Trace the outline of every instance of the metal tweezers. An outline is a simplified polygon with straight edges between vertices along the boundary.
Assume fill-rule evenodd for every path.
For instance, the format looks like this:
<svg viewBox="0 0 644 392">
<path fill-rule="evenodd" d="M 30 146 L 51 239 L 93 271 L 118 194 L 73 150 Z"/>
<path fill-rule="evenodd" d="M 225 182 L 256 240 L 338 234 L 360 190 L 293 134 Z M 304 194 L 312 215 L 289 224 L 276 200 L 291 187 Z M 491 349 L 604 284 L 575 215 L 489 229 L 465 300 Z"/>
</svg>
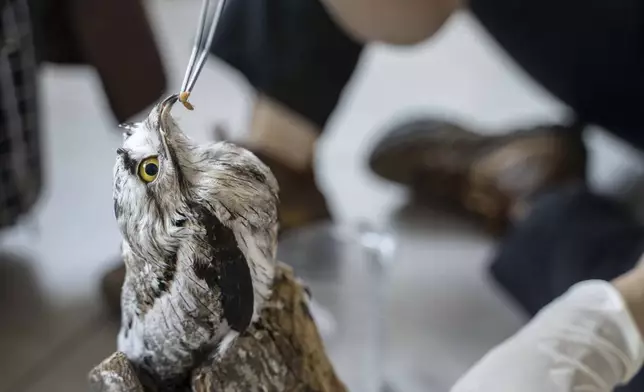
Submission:
<svg viewBox="0 0 644 392">
<path fill-rule="evenodd" d="M 179 96 L 179 100 L 189 111 L 195 108 L 187 101 L 190 95 L 208 57 L 216 29 L 219 22 L 227 0 L 203 0 L 200 17 L 196 34 L 193 48 L 186 72 L 184 77 Z M 212 4 L 216 1 L 216 6 Z"/>
</svg>

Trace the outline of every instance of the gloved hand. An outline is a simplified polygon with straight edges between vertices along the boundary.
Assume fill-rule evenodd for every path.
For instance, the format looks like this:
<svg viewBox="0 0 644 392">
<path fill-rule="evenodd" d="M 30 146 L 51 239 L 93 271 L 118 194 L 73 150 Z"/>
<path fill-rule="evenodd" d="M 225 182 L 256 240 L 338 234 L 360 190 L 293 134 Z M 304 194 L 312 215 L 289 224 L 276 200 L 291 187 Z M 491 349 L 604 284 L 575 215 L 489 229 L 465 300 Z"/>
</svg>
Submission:
<svg viewBox="0 0 644 392">
<path fill-rule="evenodd" d="M 624 291 L 639 287 L 644 291 L 644 273 L 627 274 L 628 282 L 611 284 L 603 281 L 587 281 L 575 285 L 564 295 L 547 306 L 528 324 L 516 334 L 493 350 L 478 363 L 453 387 L 452 392 L 606 392 L 613 391 L 615 387 L 627 383 L 639 370 L 644 360 L 644 346 L 641 333 L 632 313 L 644 311 L 644 302 Z"/>
</svg>

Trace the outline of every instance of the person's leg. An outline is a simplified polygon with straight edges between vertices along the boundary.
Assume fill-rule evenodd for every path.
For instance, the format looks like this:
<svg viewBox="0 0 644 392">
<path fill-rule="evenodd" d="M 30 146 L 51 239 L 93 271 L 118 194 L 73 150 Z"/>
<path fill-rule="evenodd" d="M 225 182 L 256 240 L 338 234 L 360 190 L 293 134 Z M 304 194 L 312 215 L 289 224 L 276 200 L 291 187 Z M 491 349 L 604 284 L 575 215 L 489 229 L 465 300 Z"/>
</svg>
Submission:
<svg viewBox="0 0 644 392">
<path fill-rule="evenodd" d="M 533 315 L 576 283 L 590 279 L 612 280 L 635 267 L 644 252 L 644 228 L 623 206 L 612 200 L 591 193 L 583 186 L 573 186 L 556 189 L 536 197 L 531 213 L 501 242 L 498 253 L 491 262 L 491 274 L 504 290 L 529 314 Z M 639 374 L 623 391 L 644 391 L 644 374 Z"/>
<path fill-rule="evenodd" d="M 532 210 L 502 241 L 498 252 L 491 265 L 492 275 L 529 314 L 533 315 L 552 300 L 562 294 L 575 283 L 589 279 L 611 280 L 632 268 L 644 252 L 644 228 L 625 207 L 615 201 L 590 193 L 583 184 L 546 191 L 534 199 Z"/>
<path fill-rule="evenodd" d="M 235 141 L 250 149 L 271 167 L 280 185 L 280 221 L 282 229 L 286 230 L 329 217 L 326 201 L 316 185 L 313 170 L 315 143 L 338 102 L 341 94 L 353 73 L 364 45 L 348 35 L 335 22 L 319 0 L 240 0 L 228 3 L 210 52 L 240 72 L 257 91 L 258 95 L 253 109 L 251 125 L 248 136 Z"/>
<path fill-rule="evenodd" d="M 313 164 L 315 144 L 356 66 L 363 48 L 362 40 L 417 41 L 432 35 L 441 26 L 458 4 L 458 0 L 402 0 L 394 4 L 380 0 L 239 0 L 228 4 L 212 47 L 211 52 L 241 72 L 259 93 L 254 109 L 249 138 L 237 141 L 252 150 L 271 166 L 281 186 L 281 225 L 285 230 L 329 215 L 324 198 L 314 183 Z"/>
<path fill-rule="evenodd" d="M 385 0 L 242 0 L 228 3 L 213 44 L 211 52 L 241 72 L 256 89 L 309 119 L 322 128 L 334 108 L 343 89 L 353 72 L 365 42 L 382 41 L 389 43 L 412 43 L 427 39 L 440 29 L 452 13 L 459 7 L 461 0 L 403 0 L 392 2 Z"/>
<path fill-rule="evenodd" d="M 301 115 L 321 130 L 333 111 L 345 86 L 353 73 L 364 45 L 347 34 L 335 22 L 319 0 L 242 0 L 228 2 L 210 52 L 240 72 L 257 91 L 281 103 L 287 108 Z"/>
</svg>

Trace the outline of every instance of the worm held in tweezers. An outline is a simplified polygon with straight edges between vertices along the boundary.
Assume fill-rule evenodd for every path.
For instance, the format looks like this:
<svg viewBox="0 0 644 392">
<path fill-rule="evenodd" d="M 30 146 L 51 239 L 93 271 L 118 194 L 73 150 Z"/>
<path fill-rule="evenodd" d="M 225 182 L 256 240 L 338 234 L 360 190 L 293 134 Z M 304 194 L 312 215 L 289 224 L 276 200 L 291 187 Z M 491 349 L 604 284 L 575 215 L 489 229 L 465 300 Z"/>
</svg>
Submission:
<svg viewBox="0 0 644 392">
<path fill-rule="evenodd" d="M 179 96 L 179 101 L 183 104 L 185 108 L 192 111 L 193 109 L 194 111 L 194 106 L 189 102 L 188 101 L 189 95 L 190 97 L 190 92 L 184 91 L 185 92 L 181 92 Z"/>
</svg>

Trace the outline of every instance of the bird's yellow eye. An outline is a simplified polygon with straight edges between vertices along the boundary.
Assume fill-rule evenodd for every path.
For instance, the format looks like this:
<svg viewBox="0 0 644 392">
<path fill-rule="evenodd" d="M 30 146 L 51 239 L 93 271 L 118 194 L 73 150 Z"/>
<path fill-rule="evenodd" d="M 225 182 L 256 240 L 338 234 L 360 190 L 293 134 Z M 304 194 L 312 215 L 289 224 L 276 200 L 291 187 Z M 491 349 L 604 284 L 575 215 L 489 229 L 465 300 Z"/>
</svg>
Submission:
<svg viewBox="0 0 644 392">
<path fill-rule="evenodd" d="M 145 159 L 141 161 L 139 165 L 138 174 L 142 181 L 149 183 L 154 181 L 157 177 L 159 170 L 159 162 L 157 157 L 153 156 Z"/>
</svg>

